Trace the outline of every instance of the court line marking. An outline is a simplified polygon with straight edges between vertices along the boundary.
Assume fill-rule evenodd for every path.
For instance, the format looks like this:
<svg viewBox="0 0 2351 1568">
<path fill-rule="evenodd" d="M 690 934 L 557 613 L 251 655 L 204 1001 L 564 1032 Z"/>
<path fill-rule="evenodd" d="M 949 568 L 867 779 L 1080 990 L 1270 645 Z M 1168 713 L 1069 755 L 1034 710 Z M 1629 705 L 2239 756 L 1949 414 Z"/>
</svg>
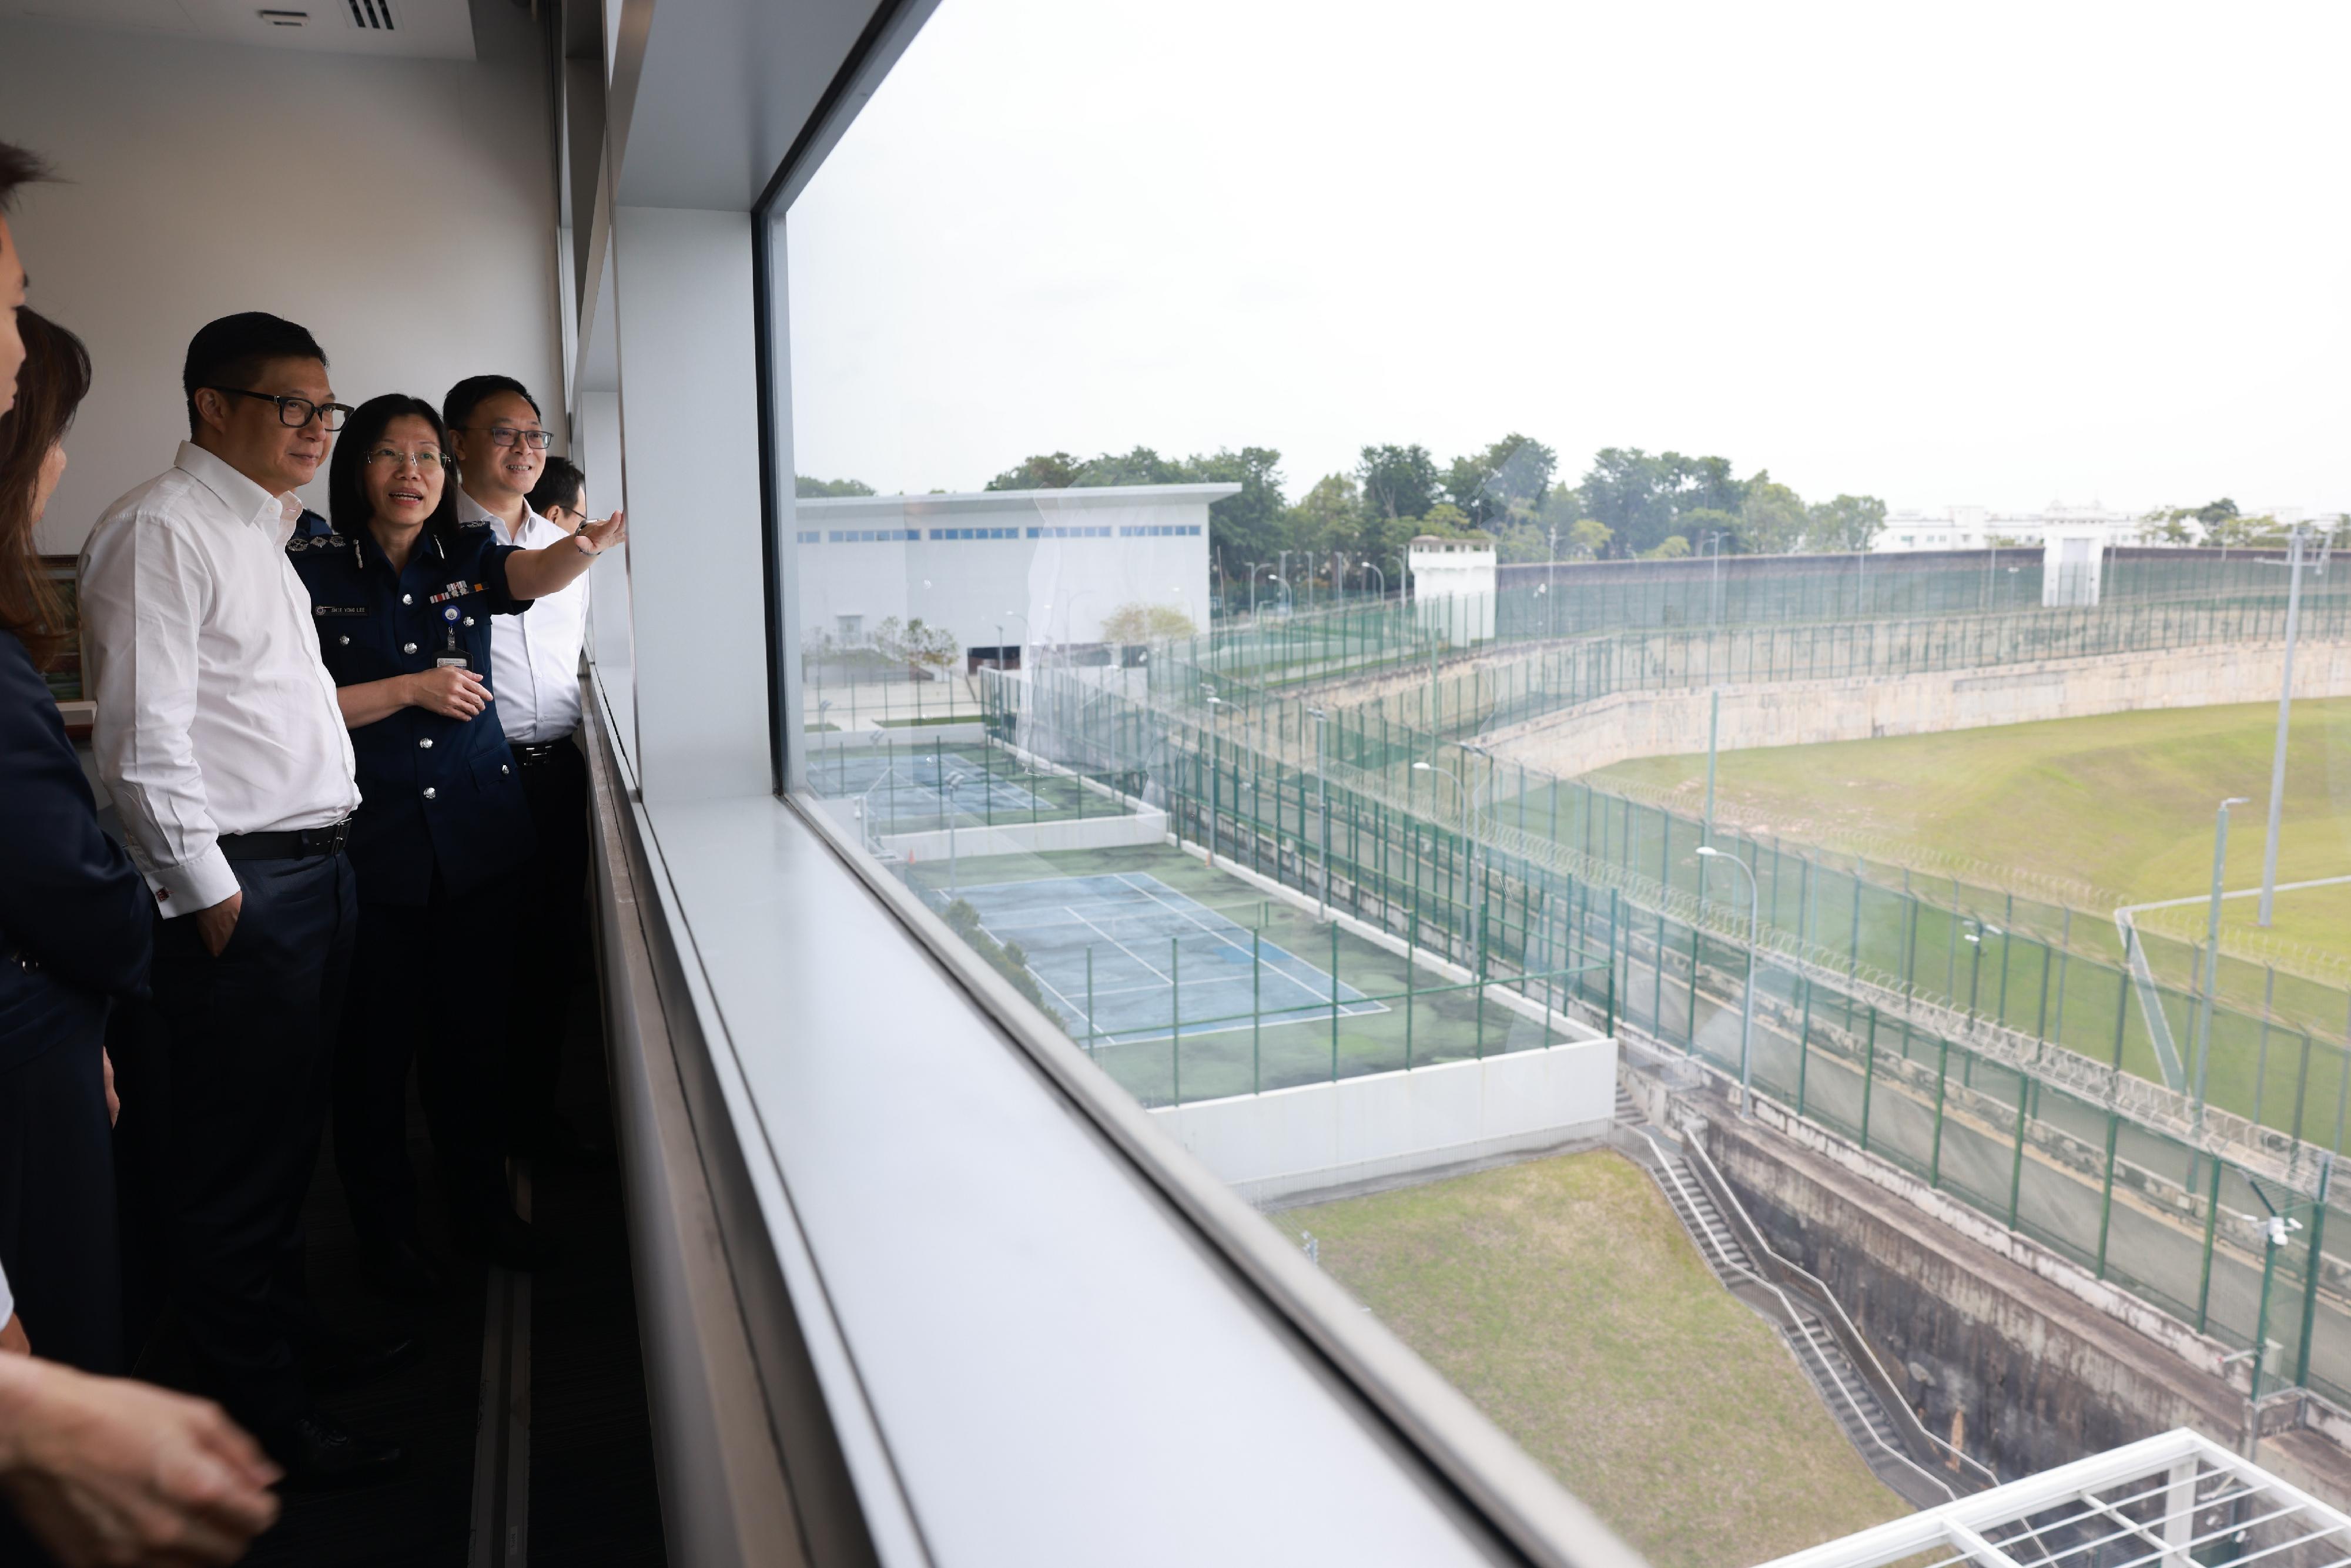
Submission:
<svg viewBox="0 0 2351 1568">
<path fill-rule="evenodd" d="M 1343 983 L 1335 975 L 1326 976 L 1331 987 L 1326 990 L 1243 947 L 1225 932 L 1204 924 L 1193 912 L 1169 903 L 1133 881 L 1131 873 L 1113 873 L 1082 876 L 975 884 L 965 893 L 1029 886 L 1042 883 L 1107 880 L 1134 893 L 1153 908 L 1175 915 L 1237 952 L 1250 954 L 1253 963 L 1300 990 L 1307 999 L 1301 1003 L 1270 1010 L 1255 1009 L 1259 1022 L 1280 1027 L 1321 1019 L 1335 1004 L 1341 1017 L 1353 1018 L 1384 1014 L 1394 1009 L 1358 990 L 1353 1000 L 1335 996 Z M 1026 929 L 1081 923 L 1160 980 L 1155 987 L 1122 988 L 1120 992 L 1094 991 L 1097 1000 L 1104 995 L 1166 989 L 1173 983 L 1152 965 L 1080 913 L 1082 906 L 1105 914 L 1133 906 L 1129 901 L 1095 900 L 1082 905 L 1039 904 L 1004 913 L 1050 915 L 1056 907 L 1072 917 L 1072 921 L 1031 920 Z M 1149 1034 L 1096 1032 L 1095 1018 L 1072 1002 L 1070 1009 L 1086 1020 L 1088 1032 L 1093 1034 L 1096 1046 L 1139 1043 L 1169 1038 L 1165 1035 Z M 1237 1020 L 1214 1029 L 1182 1028 L 1186 1039 L 1236 1031 L 1250 1025 Z M 1166 890 L 1205 913 L 1217 915 L 1232 930 L 1248 930 L 1210 906 L 1201 904 L 1173 888 Z M 1278 945 L 1275 950 L 1290 962 L 1304 967 L 1319 977 L 1322 972 L 1303 956 Z M 1068 995 L 1039 971 L 1032 961 L 1029 969 L 1041 984 L 1067 1001 Z M 1241 977 L 1230 975 L 1218 975 L 1201 984 L 1237 988 Z M 981 925 L 992 935 L 1015 929 L 1008 922 L 1001 925 L 984 918 Z"/>
</svg>

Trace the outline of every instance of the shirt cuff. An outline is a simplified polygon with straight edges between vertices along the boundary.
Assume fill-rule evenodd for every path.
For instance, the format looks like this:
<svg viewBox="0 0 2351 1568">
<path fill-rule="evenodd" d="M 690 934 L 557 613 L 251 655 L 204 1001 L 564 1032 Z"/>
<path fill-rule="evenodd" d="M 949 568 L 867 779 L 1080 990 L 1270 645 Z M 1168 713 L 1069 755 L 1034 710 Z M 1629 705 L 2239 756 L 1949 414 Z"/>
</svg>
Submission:
<svg viewBox="0 0 2351 1568">
<path fill-rule="evenodd" d="M 167 918 L 188 915 L 216 905 L 241 891 L 241 885 L 228 862 L 215 844 L 191 861 L 175 866 L 144 868 L 150 887 L 158 895 L 160 912 Z"/>
</svg>

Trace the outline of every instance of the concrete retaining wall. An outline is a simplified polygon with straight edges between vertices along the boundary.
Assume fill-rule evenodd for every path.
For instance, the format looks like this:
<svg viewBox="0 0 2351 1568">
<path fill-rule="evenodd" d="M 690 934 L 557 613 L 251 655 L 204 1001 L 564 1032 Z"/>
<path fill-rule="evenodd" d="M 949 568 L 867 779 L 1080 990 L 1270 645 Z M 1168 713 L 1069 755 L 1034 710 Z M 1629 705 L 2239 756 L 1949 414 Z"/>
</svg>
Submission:
<svg viewBox="0 0 2351 1568">
<path fill-rule="evenodd" d="M 2006 667 L 1895 676 L 1724 685 L 1721 690 L 1719 749 L 1801 745 L 2096 716 L 2141 709 L 2276 701 L 2282 676 L 2283 643 L 2048 661 Z M 1633 758 L 1703 752 L 1708 747 L 1710 693 L 1702 689 L 1618 694 L 1489 736 L 1488 742 L 1511 759 L 1562 775 L 1578 774 Z M 2295 694 L 2299 698 L 2351 695 L 2351 643 L 2304 642 L 2296 648 Z"/>
<path fill-rule="evenodd" d="M 1157 1109 L 1163 1126 L 1214 1172 L 1252 1202 L 1262 1204 L 1438 1172 L 1504 1156 L 1540 1152 L 1604 1136 L 1613 1115 L 1615 1082 L 1615 1042 L 1602 1038 L 1507 1054 Z"/>
<path fill-rule="evenodd" d="M 1707 1148 L 1773 1248 L 1827 1282 L 1931 1429 L 1949 1437 L 1959 1415 L 1967 1449 L 2010 1479 L 2184 1425 L 2233 1448 L 2241 1442 L 2246 1414 L 2243 1392 L 2219 1372 L 2227 1351 L 2103 1283 L 2049 1277 L 2067 1265 L 2053 1256 L 2017 1260 L 2011 1249 L 1985 1246 L 1838 1160 L 1755 1124 L 1714 1115 L 1706 1128 Z M 2351 1498 L 2351 1458 L 2318 1433 L 2303 1429 L 2263 1440 L 2260 1458 L 2283 1477 L 2339 1505 Z M 2101 1291 L 2117 1298 L 2104 1311 L 2094 1299 Z"/>
<path fill-rule="evenodd" d="M 954 834 L 953 852 L 957 858 L 1163 843 L 1168 831 L 1166 813 L 1155 808 L 1144 808 L 1128 814 L 1053 821 L 957 828 Z M 883 836 L 883 849 L 916 862 L 944 862 L 950 857 L 949 835 L 945 830 Z"/>
</svg>

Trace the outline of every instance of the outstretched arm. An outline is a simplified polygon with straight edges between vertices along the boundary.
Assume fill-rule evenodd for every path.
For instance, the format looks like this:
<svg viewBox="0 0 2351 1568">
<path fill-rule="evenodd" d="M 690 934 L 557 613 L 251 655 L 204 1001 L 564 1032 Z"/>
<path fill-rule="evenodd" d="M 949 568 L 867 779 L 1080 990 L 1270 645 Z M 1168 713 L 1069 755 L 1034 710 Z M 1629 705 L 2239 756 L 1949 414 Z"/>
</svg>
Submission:
<svg viewBox="0 0 2351 1568">
<path fill-rule="evenodd" d="M 625 513 L 618 511 L 601 522 L 587 522 L 578 533 L 544 548 L 516 552 L 507 559 L 506 571 L 508 592 L 515 601 L 533 600 L 559 591 L 583 576 L 597 556 L 624 541 L 626 535 Z"/>
</svg>

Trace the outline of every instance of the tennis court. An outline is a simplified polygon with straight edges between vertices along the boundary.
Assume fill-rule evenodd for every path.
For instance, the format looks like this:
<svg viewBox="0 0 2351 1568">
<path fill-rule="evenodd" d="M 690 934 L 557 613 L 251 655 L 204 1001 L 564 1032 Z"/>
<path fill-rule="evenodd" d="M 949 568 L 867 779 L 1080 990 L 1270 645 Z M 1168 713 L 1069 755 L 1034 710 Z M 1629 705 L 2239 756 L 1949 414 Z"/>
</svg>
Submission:
<svg viewBox="0 0 2351 1568">
<path fill-rule="evenodd" d="M 888 804 L 887 817 L 943 813 L 951 805 L 955 811 L 983 818 L 1050 810 L 1054 808 L 1018 784 L 988 776 L 980 761 L 956 753 L 933 751 L 847 753 L 823 758 L 821 768 L 824 792 L 837 796 L 864 797 Z"/>
<path fill-rule="evenodd" d="M 1188 1037 L 1332 1019 L 1335 982 L 1329 973 L 1143 872 L 963 886 L 959 893 L 997 941 L 1019 943 L 1033 974 L 1074 1038 L 1113 1045 L 1168 1037 L 1173 1028 Z M 1386 1012 L 1384 1006 L 1340 981 L 1334 994 L 1341 1018 Z"/>
</svg>

